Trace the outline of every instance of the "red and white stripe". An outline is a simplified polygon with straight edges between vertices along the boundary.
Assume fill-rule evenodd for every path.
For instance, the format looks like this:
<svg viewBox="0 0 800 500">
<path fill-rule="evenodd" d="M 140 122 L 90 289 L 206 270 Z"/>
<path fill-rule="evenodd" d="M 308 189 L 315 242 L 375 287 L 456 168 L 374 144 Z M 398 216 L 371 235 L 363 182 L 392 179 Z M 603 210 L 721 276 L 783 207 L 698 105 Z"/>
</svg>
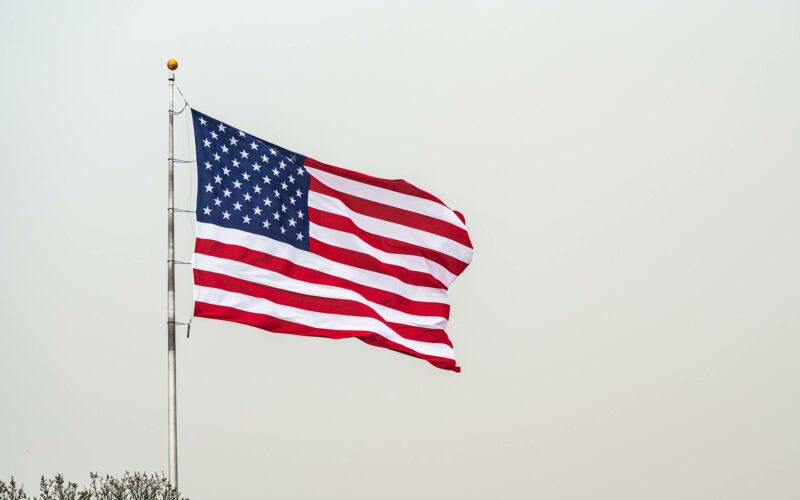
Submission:
<svg viewBox="0 0 800 500">
<path fill-rule="evenodd" d="M 434 196 L 403 181 L 381 179 L 306 159 L 305 167 L 311 178 L 308 197 L 309 249 L 305 251 L 265 236 L 198 222 L 194 263 L 195 291 L 195 315 L 243 323 L 274 332 L 333 338 L 356 337 L 369 344 L 391 349 L 427 360 L 437 367 L 458 371 L 452 345 L 445 331 L 449 315 L 447 288 L 468 265 L 472 257 L 472 247 L 462 215 L 450 209 Z"/>
</svg>

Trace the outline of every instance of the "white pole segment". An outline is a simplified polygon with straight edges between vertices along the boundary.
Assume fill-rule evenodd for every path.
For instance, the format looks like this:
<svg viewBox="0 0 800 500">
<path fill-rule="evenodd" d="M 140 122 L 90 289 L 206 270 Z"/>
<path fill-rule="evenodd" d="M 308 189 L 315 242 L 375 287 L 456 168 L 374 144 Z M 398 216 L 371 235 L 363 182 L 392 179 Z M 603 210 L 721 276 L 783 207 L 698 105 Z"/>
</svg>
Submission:
<svg viewBox="0 0 800 500">
<path fill-rule="evenodd" d="M 175 76 L 173 71 L 169 71 L 169 130 L 168 183 L 168 317 L 167 325 L 168 329 L 168 414 L 169 422 L 168 426 L 169 458 L 169 482 L 176 490 L 178 486 L 177 453 L 177 424 L 176 401 L 176 352 L 175 329 L 175 286 L 174 263 L 174 163 L 173 116 L 174 84 Z"/>
</svg>

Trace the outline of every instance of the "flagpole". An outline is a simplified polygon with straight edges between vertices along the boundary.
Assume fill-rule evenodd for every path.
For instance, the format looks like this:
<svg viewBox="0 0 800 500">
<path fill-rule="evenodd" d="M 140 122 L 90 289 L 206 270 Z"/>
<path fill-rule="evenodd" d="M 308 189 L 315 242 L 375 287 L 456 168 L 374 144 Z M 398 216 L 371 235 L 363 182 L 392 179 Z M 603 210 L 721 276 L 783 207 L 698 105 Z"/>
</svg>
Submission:
<svg viewBox="0 0 800 500">
<path fill-rule="evenodd" d="M 168 341 L 168 412 L 169 474 L 169 481 L 173 488 L 177 489 L 178 485 L 177 456 L 177 424 L 176 401 L 176 352 L 175 329 L 175 286 L 174 263 L 174 139 L 173 135 L 174 95 L 174 84 L 175 76 L 174 71 L 178 66 L 177 61 L 170 59 L 167 64 L 169 71 L 168 75 L 169 89 L 169 130 L 168 183 L 168 317 L 167 325 Z"/>
</svg>

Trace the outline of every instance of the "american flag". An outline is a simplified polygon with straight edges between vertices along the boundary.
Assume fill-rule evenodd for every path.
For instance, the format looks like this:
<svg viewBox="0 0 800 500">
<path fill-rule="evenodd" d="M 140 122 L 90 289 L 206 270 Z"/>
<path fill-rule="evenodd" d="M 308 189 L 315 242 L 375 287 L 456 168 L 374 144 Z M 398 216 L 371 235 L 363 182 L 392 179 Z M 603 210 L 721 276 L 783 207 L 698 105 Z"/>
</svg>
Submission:
<svg viewBox="0 0 800 500">
<path fill-rule="evenodd" d="M 469 263 L 473 252 L 463 217 L 432 195 L 404 181 L 383 179 L 325 164 L 263 140 L 192 109 L 198 178 L 196 243 L 193 258 L 195 316 L 231 321 L 254 326 L 271 332 L 333 338 L 355 337 L 366 343 L 424 359 L 439 368 L 458 371 L 452 344 L 446 333 L 450 307 L 447 288 Z"/>
</svg>

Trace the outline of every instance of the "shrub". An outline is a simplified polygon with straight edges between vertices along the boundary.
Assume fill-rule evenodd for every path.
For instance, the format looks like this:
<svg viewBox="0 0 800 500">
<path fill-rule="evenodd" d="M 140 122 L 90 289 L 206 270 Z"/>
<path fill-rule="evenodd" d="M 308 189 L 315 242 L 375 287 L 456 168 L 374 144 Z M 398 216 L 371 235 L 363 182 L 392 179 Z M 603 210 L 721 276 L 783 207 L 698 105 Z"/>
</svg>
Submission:
<svg viewBox="0 0 800 500">
<path fill-rule="evenodd" d="M 150 474 L 138 472 L 127 472 L 120 478 L 113 477 L 108 475 L 102 476 L 96 473 L 90 474 L 90 485 L 81 488 L 75 483 L 65 481 L 61 473 L 52 478 L 41 477 L 39 496 L 28 497 L 22 486 L 18 486 L 13 476 L 8 484 L 0 480 L 0 500 L 189 500 L 180 496 L 179 492 L 171 487 L 166 477 L 162 474 Z"/>
</svg>

